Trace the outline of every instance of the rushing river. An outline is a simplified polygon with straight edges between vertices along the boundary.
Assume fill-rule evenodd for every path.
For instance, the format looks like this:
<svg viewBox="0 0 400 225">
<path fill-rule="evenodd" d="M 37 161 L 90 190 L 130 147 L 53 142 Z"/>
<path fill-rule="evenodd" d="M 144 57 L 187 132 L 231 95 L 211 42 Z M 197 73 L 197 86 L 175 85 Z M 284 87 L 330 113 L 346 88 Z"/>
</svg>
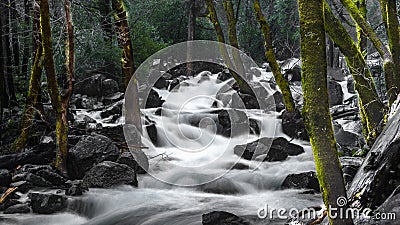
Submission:
<svg viewBox="0 0 400 225">
<path fill-rule="evenodd" d="M 303 146 L 306 152 L 297 156 L 291 156 L 283 162 L 253 162 L 242 159 L 233 153 L 233 146 L 246 143 L 258 139 L 255 135 L 239 135 L 231 139 L 215 133 L 215 115 L 210 112 L 218 108 L 211 108 L 219 90 L 230 81 L 217 82 L 217 74 L 203 81 L 200 75 L 185 81 L 184 85 L 171 92 L 164 90 L 157 90 L 165 101 L 161 115 L 155 115 L 155 109 L 147 109 L 142 112 L 157 124 L 159 147 L 155 147 L 144 134 L 143 144 L 149 147 L 154 157 L 150 159 L 150 175 L 139 175 L 139 188 L 123 186 L 112 189 L 92 189 L 82 196 L 70 201 L 69 208 L 66 212 L 50 215 L 40 215 L 28 214 L 15 217 L 15 224 L 66 225 L 78 224 L 109 225 L 115 224 L 180 225 L 201 224 L 201 214 L 213 211 L 226 211 L 242 216 L 257 217 L 257 210 L 266 205 L 270 208 L 296 208 L 300 210 L 307 207 L 320 206 L 322 202 L 320 194 L 303 194 L 304 190 L 281 189 L 281 184 L 288 174 L 298 173 L 315 170 L 310 143 L 294 140 L 292 142 Z M 264 110 L 244 110 L 249 118 L 259 121 L 262 136 L 291 138 L 283 134 L 278 113 Z M 251 169 L 230 169 L 236 164 L 246 165 Z M 256 80 L 269 79 L 271 74 L 265 72 Z M 258 222 L 261 224 L 276 224 L 265 219 Z M 174 185 L 169 183 L 186 184 L 187 187 Z M 199 121 L 198 126 L 191 125 L 194 120 Z M 217 105 L 221 110 L 224 104 Z M 202 185 L 196 186 L 189 185 L 198 183 Z M 207 181 L 211 176 L 212 182 Z M 203 169 L 196 169 L 199 165 Z"/>
</svg>

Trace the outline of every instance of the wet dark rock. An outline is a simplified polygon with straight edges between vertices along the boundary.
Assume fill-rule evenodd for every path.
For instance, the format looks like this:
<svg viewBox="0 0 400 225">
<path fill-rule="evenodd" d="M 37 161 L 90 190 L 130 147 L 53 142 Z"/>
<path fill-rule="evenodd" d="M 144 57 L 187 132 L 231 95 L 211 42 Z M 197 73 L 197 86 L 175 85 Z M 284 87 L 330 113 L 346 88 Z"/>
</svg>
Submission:
<svg viewBox="0 0 400 225">
<path fill-rule="evenodd" d="M 126 165 L 113 162 L 109 161 L 105 161 L 98 164 L 91 169 L 87 172 L 83 179 L 84 185 L 85 183 L 88 187 L 105 188 L 110 188 L 114 186 L 123 184 L 137 186 L 138 184 L 135 170 L 130 167 Z"/>
<path fill-rule="evenodd" d="M 225 81 L 232 78 L 231 74 L 229 72 L 223 71 L 221 72 L 219 72 L 217 78 L 217 80 L 221 81 Z"/>
<path fill-rule="evenodd" d="M 78 94 L 73 97 L 71 104 L 74 104 L 77 109 L 87 109 L 92 110 L 94 109 L 96 104 L 98 103 L 98 99 L 95 97 L 89 97 L 85 96 L 83 97 L 79 94 Z"/>
<path fill-rule="evenodd" d="M 30 173 L 42 178 L 46 181 L 51 183 L 54 186 L 63 186 L 67 180 L 62 176 L 55 170 L 50 166 L 48 165 L 35 165 L 27 164 L 22 167 L 22 168 L 18 170 L 18 174 L 17 175 L 21 173 Z"/>
<path fill-rule="evenodd" d="M 212 75 L 211 72 L 207 71 L 204 71 L 199 74 L 197 75 L 200 76 L 200 81 L 199 79 L 198 83 L 202 83 L 202 82 L 210 80 L 210 76 Z"/>
<path fill-rule="evenodd" d="M 291 174 L 286 177 L 282 184 L 282 187 L 285 188 L 306 189 L 312 189 L 318 192 L 320 191 L 320 188 L 317 176 L 315 172 L 311 171 L 310 172 L 306 172 L 297 174 Z"/>
<path fill-rule="evenodd" d="M 328 76 L 328 78 L 334 81 L 339 81 L 337 82 L 343 81 L 345 80 L 345 76 L 347 76 L 343 73 L 342 68 L 336 68 L 328 67 L 328 72 L 327 70 Z"/>
<path fill-rule="evenodd" d="M 96 133 L 103 135 L 110 138 L 113 141 L 117 143 L 121 143 L 125 142 L 125 139 L 122 125 L 119 125 L 115 126 L 108 126 L 104 127 L 101 129 L 96 131 Z"/>
<path fill-rule="evenodd" d="M 9 187 L 10 183 L 11 185 L 12 180 L 12 176 L 10 172 L 6 169 L 0 169 L 0 186 L 5 187 Z"/>
<path fill-rule="evenodd" d="M 10 184 L 10 187 L 17 187 L 19 192 L 25 193 L 29 191 L 31 189 L 35 187 L 29 182 L 27 181 L 17 181 L 19 182 L 14 182 Z"/>
<path fill-rule="evenodd" d="M 17 182 L 26 181 L 32 188 L 35 187 L 53 187 L 53 184 L 41 177 L 36 175 L 29 172 L 25 172 L 17 174 L 11 179 L 13 179 L 13 183 Z"/>
<path fill-rule="evenodd" d="M 145 127 L 148 135 L 150 139 L 155 146 L 158 146 L 158 135 L 156 126 L 155 122 L 150 119 L 146 116 L 145 119 Z"/>
<path fill-rule="evenodd" d="M 248 119 L 247 115 L 242 111 L 233 109 L 229 109 L 231 110 L 221 110 L 216 112 L 218 112 L 218 116 L 217 133 L 227 137 L 234 136 L 248 132 L 249 132 L 249 128 Z"/>
<path fill-rule="evenodd" d="M 207 213 L 202 215 L 202 224 L 205 225 L 250 225 L 250 223 L 245 219 L 228 212 L 220 211 L 212 211 L 214 212 Z"/>
<path fill-rule="evenodd" d="M 31 205 L 33 213 L 44 214 L 51 214 L 65 209 L 67 205 L 67 198 L 63 196 L 49 193 L 30 193 L 29 192 L 28 197 L 31 201 Z"/>
<path fill-rule="evenodd" d="M 283 132 L 292 138 L 300 139 L 309 141 L 309 139 L 303 120 L 299 112 L 292 112 L 284 111 L 282 115 L 282 126 Z"/>
<path fill-rule="evenodd" d="M 120 164 L 124 164 L 130 167 L 136 171 L 136 173 L 141 174 L 145 174 L 146 172 L 146 171 L 142 169 L 132 155 L 129 151 L 124 151 L 119 157 L 116 162 Z"/>
<path fill-rule="evenodd" d="M 171 91 L 180 84 L 180 80 L 176 78 L 174 78 L 171 82 L 169 87 L 169 91 Z"/>
<path fill-rule="evenodd" d="M 119 91 L 118 82 L 112 79 L 107 79 L 103 80 L 101 84 L 102 84 L 101 89 L 102 91 L 101 96 L 107 96 L 118 92 Z"/>
<path fill-rule="evenodd" d="M 25 213 L 30 213 L 31 211 L 31 209 L 28 204 L 15 204 L 17 205 L 12 205 L 14 206 L 8 207 L 5 211 L 4 209 L 4 214 L 8 214 Z"/>
<path fill-rule="evenodd" d="M 353 78 L 349 78 L 347 81 L 347 88 L 349 93 L 353 94 L 357 93 L 355 91 L 354 83 L 355 84 L 354 80 Z"/>
<path fill-rule="evenodd" d="M 341 85 L 337 82 L 332 80 L 328 80 L 328 88 L 329 100 L 329 104 L 331 107 L 336 105 L 340 105 L 343 104 L 343 95 L 344 97 L 343 91 Z"/>
<path fill-rule="evenodd" d="M 273 97 L 277 113 L 278 112 L 280 112 L 285 109 L 285 106 L 282 93 L 278 91 L 276 91 L 273 95 Z"/>
<path fill-rule="evenodd" d="M 145 107 L 148 108 L 156 108 L 161 107 L 164 102 L 159 95 L 156 90 L 151 89 L 148 95 L 146 100 L 146 104 Z"/>
<path fill-rule="evenodd" d="M 41 165 L 48 164 L 52 162 L 55 156 L 55 147 L 54 143 L 42 143 L 30 149 L 24 151 L 20 153 L 16 153 L 5 155 L 0 156 L 0 169 L 13 169 L 20 165 L 30 164 L 34 164 Z"/>
<path fill-rule="evenodd" d="M 6 209 L 15 205 L 21 204 L 21 202 L 19 200 L 12 198 L 9 197 L 7 198 L 1 203 L 0 204 L 0 211 L 4 211 Z"/>
<path fill-rule="evenodd" d="M 124 93 L 120 92 L 116 92 L 116 93 L 111 94 L 104 97 L 103 96 L 102 103 L 105 105 L 109 105 L 124 99 Z"/>
<path fill-rule="evenodd" d="M 245 94 L 239 93 L 239 95 L 244 104 L 246 109 L 258 109 L 260 108 L 259 103 L 256 97 L 252 95 L 248 94 Z"/>
<path fill-rule="evenodd" d="M 80 186 L 73 184 L 75 185 L 73 185 L 66 190 L 65 193 L 68 196 L 79 196 L 83 195 L 84 191 Z"/>
<path fill-rule="evenodd" d="M 123 101 L 120 101 L 115 103 L 103 110 L 100 114 L 101 118 L 106 118 L 113 115 L 117 115 L 122 116 L 122 111 Z"/>
<path fill-rule="evenodd" d="M 290 143 L 286 139 L 282 138 L 277 138 L 275 139 L 264 137 L 263 138 L 247 144 L 242 145 L 238 145 L 234 147 L 234 153 L 239 156 L 245 159 L 250 160 L 254 159 L 266 161 L 281 161 L 286 159 L 290 155 L 298 155 L 304 153 L 304 149 L 300 146 Z"/>
<path fill-rule="evenodd" d="M 158 88 L 159 89 L 166 89 L 168 87 L 168 83 L 166 79 L 165 78 L 161 76 L 161 78 L 160 76 L 156 82 L 155 81 L 154 87 Z"/>
<path fill-rule="evenodd" d="M 231 195 L 240 193 L 240 189 L 230 180 L 226 178 L 222 177 L 218 179 L 200 186 L 200 189 L 204 192 L 210 193 L 219 194 Z"/>
<path fill-rule="evenodd" d="M 70 178 L 76 178 L 81 179 L 85 174 L 85 172 L 92 168 L 96 164 L 103 161 L 114 161 L 119 157 L 120 152 L 116 145 L 112 141 L 112 140 L 105 136 L 96 134 L 91 135 L 83 136 L 77 144 L 73 148 L 69 150 L 69 163 L 68 167 Z"/>
<path fill-rule="evenodd" d="M 400 171 L 399 167 L 400 149 L 400 138 L 399 134 L 400 126 L 400 111 L 396 111 L 387 123 L 386 127 L 381 134 L 376 140 L 374 145 L 370 149 L 361 166 L 354 178 L 348 190 L 351 205 L 360 208 L 364 208 L 368 207 L 373 209 L 378 207 L 388 199 L 393 192 L 400 184 Z"/>
<path fill-rule="evenodd" d="M 74 92 L 77 93 L 84 95 L 93 96 L 102 96 L 104 90 L 102 88 L 102 83 L 105 78 L 105 76 L 101 74 L 97 74 L 97 75 L 92 76 L 85 79 L 75 84 Z"/>
<path fill-rule="evenodd" d="M 297 81 L 301 81 L 301 67 L 299 65 L 295 65 L 293 68 L 285 69 L 284 74 L 283 74 L 286 79 L 291 82 Z"/>
</svg>

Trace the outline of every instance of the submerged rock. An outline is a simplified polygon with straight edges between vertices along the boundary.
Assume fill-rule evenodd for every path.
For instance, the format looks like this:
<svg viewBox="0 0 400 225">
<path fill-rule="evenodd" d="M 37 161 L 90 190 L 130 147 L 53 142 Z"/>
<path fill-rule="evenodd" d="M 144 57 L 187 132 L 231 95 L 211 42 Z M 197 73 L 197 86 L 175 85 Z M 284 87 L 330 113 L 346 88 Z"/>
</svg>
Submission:
<svg viewBox="0 0 400 225">
<path fill-rule="evenodd" d="M 84 177 L 85 173 L 89 170 L 96 164 L 103 161 L 114 161 L 120 156 L 120 152 L 116 145 L 107 137 L 102 135 L 94 134 L 92 135 L 83 136 L 80 140 L 74 147 L 69 150 L 69 163 L 68 167 L 70 178 L 76 178 L 80 179 Z"/>
<path fill-rule="evenodd" d="M 4 210 L 4 214 L 8 214 L 25 213 L 30 213 L 31 211 L 31 209 L 28 204 L 18 204 L 11 206 Z"/>
<path fill-rule="evenodd" d="M 125 164 L 121 164 L 109 161 L 105 161 L 98 164 L 91 169 L 87 172 L 83 179 L 83 183 L 89 187 L 104 188 L 111 188 L 111 187 L 124 184 L 136 186 L 138 185 L 138 183 L 135 170 Z"/>
<path fill-rule="evenodd" d="M 67 205 L 67 198 L 60 195 L 53 194 L 49 193 L 29 193 L 28 196 L 30 200 L 31 204 L 32 210 L 34 213 L 43 214 L 51 214 L 65 209 Z"/>
<path fill-rule="evenodd" d="M 207 213 L 202 215 L 202 224 L 205 225 L 250 225 L 250 224 L 247 220 L 236 215 L 228 212 L 220 211 L 212 211 L 214 212 Z"/>
<path fill-rule="evenodd" d="M 11 179 L 12 177 L 10 171 L 9 171 L 6 169 L 0 169 L 0 186 L 5 187 L 9 187 L 10 183 L 11 185 L 12 179 Z"/>
<path fill-rule="evenodd" d="M 309 172 L 302 173 L 296 174 L 291 174 L 286 177 L 282 184 L 282 187 L 285 188 L 306 189 L 312 189 L 318 192 L 320 191 L 320 188 L 317 176 L 315 172 L 311 171 Z"/>
</svg>

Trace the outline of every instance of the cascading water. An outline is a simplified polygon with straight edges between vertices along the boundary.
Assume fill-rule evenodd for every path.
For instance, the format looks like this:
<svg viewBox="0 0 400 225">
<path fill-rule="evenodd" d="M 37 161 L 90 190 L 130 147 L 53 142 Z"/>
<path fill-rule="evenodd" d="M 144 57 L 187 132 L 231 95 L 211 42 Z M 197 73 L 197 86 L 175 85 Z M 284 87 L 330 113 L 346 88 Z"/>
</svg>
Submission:
<svg viewBox="0 0 400 225">
<path fill-rule="evenodd" d="M 308 143 L 296 140 L 292 141 L 304 147 L 305 153 L 291 157 L 282 162 L 258 162 L 242 159 L 233 153 L 233 146 L 256 140 L 258 136 L 245 134 L 230 138 L 216 134 L 216 114 L 211 112 L 224 107 L 211 108 L 219 91 L 230 81 L 218 82 L 216 73 L 207 80 L 203 80 L 201 75 L 189 79 L 172 91 L 157 90 L 165 101 L 161 115 L 155 115 L 155 109 L 147 109 L 142 112 L 157 125 L 159 147 L 153 146 L 145 131 L 143 142 L 154 157 L 150 159 L 150 174 L 139 175 L 139 188 L 124 186 L 113 189 L 92 189 L 81 197 L 71 201 L 67 212 L 51 215 L 34 215 L 30 214 L 19 216 L 15 224 L 72 224 L 94 224 L 98 225 L 121 224 L 173 224 L 178 225 L 201 224 L 201 215 L 215 210 L 231 212 L 239 215 L 257 218 L 257 210 L 267 204 L 271 208 L 294 208 L 301 209 L 322 204 L 321 196 L 317 194 L 303 194 L 304 190 L 281 189 L 281 183 L 288 174 L 315 170 L 311 148 Z M 283 134 L 277 112 L 262 110 L 243 110 L 248 117 L 259 121 L 261 136 L 290 138 Z M 263 72 L 261 77 L 255 77 L 256 80 L 269 79 L 272 74 Z M 251 169 L 230 169 L 236 164 L 244 165 Z M 266 219 L 258 220 L 258 224 L 277 224 Z M 190 184 L 201 184 L 196 186 Z M 183 184 L 178 186 L 173 184 Z"/>
</svg>

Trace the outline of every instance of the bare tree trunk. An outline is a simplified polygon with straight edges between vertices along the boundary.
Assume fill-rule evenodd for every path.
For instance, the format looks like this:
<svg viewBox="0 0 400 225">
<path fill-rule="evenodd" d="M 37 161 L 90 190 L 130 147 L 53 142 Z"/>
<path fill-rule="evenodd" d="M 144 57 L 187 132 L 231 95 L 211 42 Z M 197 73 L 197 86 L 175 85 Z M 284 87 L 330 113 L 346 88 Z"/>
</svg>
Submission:
<svg viewBox="0 0 400 225">
<path fill-rule="evenodd" d="M 194 71 L 193 64 L 191 61 L 193 52 L 192 51 L 192 47 L 190 41 L 193 41 L 194 39 L 195 33 L 196 19 L 195 4 L 195 0 L 189 0 L 188 3 L 188 36 L 187 40 L 189 41 L 187 49 L 187 75 L 191 76 L 194 75 Z"/>
<path fill-rule="evenodd" d="M 42 56 L 42 52 L 41 37 L 36 35 L 39 31 L 40 27 L 38 26 L 37 22 L 39 22 L 40 12 L 39 6 L 35 2 L 33 8 L 34 8 L 33 19 L 34 23 L 33 36 L 33 40 L 35 48 L 35 56 L 32 68 L 30 80 L 28 93 L 24 110 L 22 115 L 21 128 L 21 132 L 18 138 L 14 142 L 12 148 L 14 152 L 20 152 L 25 146 L 28 140 L 30 127 L 32 126 L 32 120 L 36 111 L 40 111 L 36 108 L 41 89 L 40 88 L 40 82 L 42 71 L 43 66 L 41 60 Z"/>
<path fill-rule="evenodd" d="M 26 38 L 24 38 L 23 52 L 22 56 L 21 75 L 26 78 L 28 78 L 28 66 L 29 60 L 30 46 L 29 41 L 26 40 Z M 24 25 L 27 27 L 29 27 L 30 23 L 30 17 L 29 17 L 31 5 L 32 4 L 34 4 L 28 0 L 24 0 Z"/>
<path fill-rule="evenodd" d="M 68 152 L 67 139 L 67 127 L 63 124 L 62 115 L 66 114 L 63 112 L 61 96 L 59 92 L 53 56 L 53 52 L 51 30 L 49 8 L 49 4 L 48 0 L 40 0 L 40 16 L 41 34 L 43 50 L 44 60 L 44 65 L 46 72 L 48 85 L 48 89 L 56 119 L 56 142 L 57 148 L 55 165 L 58 170 L 65 174 L 67 173 L 67 156 Z"/>
<path fill-rule="evenodd" d="M 286 80 L 281 72 L 281 69 L 276 59 L 272 44 L 272 39 L 269 26 L 261 10 L 260 5 L 258 0 L 254 0 L 254 9 L 257 20 L 261 27 L 262 32 L 264 36 L 264 40 L 265 54 L 267 61 L 270 66 L 276 81 L 282 93 L 286 109 L 290 112 L 294 112 L 296 110 L 295 105 L 290 89 L 288 81 Z"/>
<path fill-rule="evenodd" d="M 332 126 L 332 121 L 329 109 L 327 83 L 326 41 L 324 23 L 324 11 L 323 0 L 298 0 L 300 19 L 301 51 L 302 69 L 302 83 L 304 98 L 303 116 L 306 125 L 314 155 L 322 196 L 326 207 L 341 209 L 344 211 L 349 207 L 346 205 L 342 206 L 338 203 L 337 199 L 341 197 L 346 197 L 346 191 L 335 139 Z M 353 224 L 352 219 L 346 219 L 329 215 L 329 220 L 331 225 L 349 225 Z"/>
<path fill-rule="evenodd" d="M 16 7 L 15 0 L 10 0 L 10 4 L 11 8 L 10 13 L 10 20 L 11 40 L 12 46 L 13 60 L 13 64 L 15 73 L 15 77 L 20 77 L 20 52 L 19 41 L 17 25 L 19 23 L 17 20 L 17 11 Z"/>
<path fill-rule="evenodd" d="M 3 26 L 3 18 L 4 17 L 0 16 L 0 50 L 1 48 L 0 55 L 0 124 L 2 124 L 3 118 L 3 108 L 5 105 L 5 92 L 4 88 L 5 78 L 5 67 L 4 60 L 3 43 L 3 37 L 2 39 L 3 34 L 3 30 L 1 29 Z M 2 8 L 0 5 L 0 13 L 2 12 Z M 1 125 L 0 128 L 0 132 L 2 132 L 1 129 Z"/>
</svg>

